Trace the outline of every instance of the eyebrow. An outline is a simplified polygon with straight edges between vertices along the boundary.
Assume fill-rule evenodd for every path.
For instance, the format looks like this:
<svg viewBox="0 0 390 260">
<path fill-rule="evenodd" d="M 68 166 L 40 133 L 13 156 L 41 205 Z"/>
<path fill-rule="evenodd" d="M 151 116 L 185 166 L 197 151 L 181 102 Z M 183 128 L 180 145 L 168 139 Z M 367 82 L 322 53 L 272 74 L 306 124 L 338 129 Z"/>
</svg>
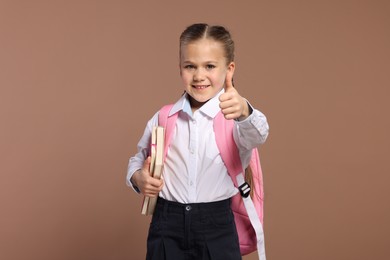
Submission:
<svg viewBox="0 0 390 260">
<path fill-rule="evenodd" d="M 204 62 L 204 64 L 215 63 L 219 63 L 216 61 L 208 61 Z M 194 62 L 187 60 L 182 62 L 185 63 L 189 63 L 193 64 Z"/>
</svg>

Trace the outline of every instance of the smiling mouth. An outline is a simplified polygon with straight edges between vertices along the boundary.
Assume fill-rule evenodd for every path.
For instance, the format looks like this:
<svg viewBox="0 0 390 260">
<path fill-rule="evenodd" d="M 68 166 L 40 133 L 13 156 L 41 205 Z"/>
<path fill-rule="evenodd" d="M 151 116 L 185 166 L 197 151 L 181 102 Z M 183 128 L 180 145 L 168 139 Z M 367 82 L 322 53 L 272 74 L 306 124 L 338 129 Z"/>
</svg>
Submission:
<svg viewBox="0 0 390 260">
<path fill-rule="evenodd" d="M 193 88 L 201 90 L 201 89 L 205 89 L 209 87 L 209 85 L 192 85 Z"/>
</svg>

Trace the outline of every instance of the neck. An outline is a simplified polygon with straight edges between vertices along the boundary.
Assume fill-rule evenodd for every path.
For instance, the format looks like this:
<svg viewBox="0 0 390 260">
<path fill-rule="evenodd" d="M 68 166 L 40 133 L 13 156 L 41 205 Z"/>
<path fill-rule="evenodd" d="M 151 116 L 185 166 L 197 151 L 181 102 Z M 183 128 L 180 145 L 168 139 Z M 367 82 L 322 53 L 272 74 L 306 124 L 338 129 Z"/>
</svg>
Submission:
<svg viewBox="0 0 390 260">
<path fill-rule="evenodd" d="M 199 102 L 194 99 L 190 96 L 189 95 L 189 100 L 191 107 L 191 109 L 193 113 L 203 106 L 208 100 L 205 102 Z"/>
</svg>

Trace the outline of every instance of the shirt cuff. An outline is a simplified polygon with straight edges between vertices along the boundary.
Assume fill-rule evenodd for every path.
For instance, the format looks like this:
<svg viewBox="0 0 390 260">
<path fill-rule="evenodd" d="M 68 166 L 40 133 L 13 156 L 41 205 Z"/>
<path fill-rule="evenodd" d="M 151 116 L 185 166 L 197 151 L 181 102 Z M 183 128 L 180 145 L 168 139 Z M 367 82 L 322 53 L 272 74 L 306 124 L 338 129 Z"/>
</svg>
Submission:
<svg viewBox="0 0 390 260">
<path fill-rule="evenodd" d="M 128 178 L 127 183 L 127 185 L 131 187 L 133 190 L 139 194 L 141 193 L 139 189 L 131 180 L 132 177 L 137 170 L 135 171 L 131 174 L 130 178 Z"/>
<path fill-rule="evenodd" d="M 254 128 L 258 130 L 264 142 L 266 138 L 268 135 L 269 128 L 266 117 L 263 113 L 256 109 L 247 101 L 248 104 L 251 111 L 251 114 L 245 119 L 241 121 L 236 121 L 236 123 L 239 127 L 240 128 L 246 131 Z"/>
</svg>

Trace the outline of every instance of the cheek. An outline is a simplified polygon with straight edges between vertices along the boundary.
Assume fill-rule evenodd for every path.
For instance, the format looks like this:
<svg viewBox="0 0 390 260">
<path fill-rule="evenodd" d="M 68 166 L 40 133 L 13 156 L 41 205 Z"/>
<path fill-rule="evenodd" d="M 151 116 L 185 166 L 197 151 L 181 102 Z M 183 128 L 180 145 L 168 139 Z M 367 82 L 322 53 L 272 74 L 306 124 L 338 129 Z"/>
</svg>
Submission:
<svg viewBox="0 0 390 260">
<path fill-rule="evenodd" d="M 191 75 L 187 74 L 189 73 L 181 72 L 180 76 L 181 76 L 182 81 L 185 83 L 189 83 L 191 80 Z"/>
<path fill-rule="evenodd" d="M 227 74 L 221 73 L 219 74 L 213 78 L 214 83 L 218 85 L 219 86 L 223 86 L 225 81 L 226 75 Z"/>
<path fill-rule="evenodd" d="M 180 71 L 180 77 L 183 79 L 187 78 L 186 77 L 186 73 L 184 71 Z"/>
</svg>

